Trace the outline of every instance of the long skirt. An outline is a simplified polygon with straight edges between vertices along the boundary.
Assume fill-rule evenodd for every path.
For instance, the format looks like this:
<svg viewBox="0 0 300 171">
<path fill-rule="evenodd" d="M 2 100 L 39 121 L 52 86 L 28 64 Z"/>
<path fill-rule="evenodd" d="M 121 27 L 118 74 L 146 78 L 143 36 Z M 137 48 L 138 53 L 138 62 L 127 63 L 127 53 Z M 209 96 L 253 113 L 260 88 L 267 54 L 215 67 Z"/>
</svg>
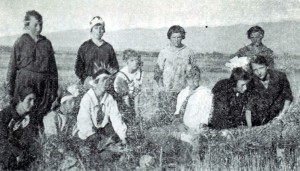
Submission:
<svg viewBox="0 0 300 171">
<path fill-rule="evenodd" d="M 52 104 L 56 98 L 57 96 L 58 83 L 58 79 L 51 75 L 43 73 L 39 73 L 30 71 L 25 69 L 20 69 L 17 73 L 15 84 L 14 98 L 15 97 L 17 97 L 17 93 L 24 87 L 29 87 L 33 88 L 36 94 L 35 107 L 33 113 L 31 117 L 33 122 L 31 122 L 37 126 L 43 127 L 43 121 L 42 123 L 43 116 L 44 116 L 48 113 L 50 109 Z"/>
</svg>

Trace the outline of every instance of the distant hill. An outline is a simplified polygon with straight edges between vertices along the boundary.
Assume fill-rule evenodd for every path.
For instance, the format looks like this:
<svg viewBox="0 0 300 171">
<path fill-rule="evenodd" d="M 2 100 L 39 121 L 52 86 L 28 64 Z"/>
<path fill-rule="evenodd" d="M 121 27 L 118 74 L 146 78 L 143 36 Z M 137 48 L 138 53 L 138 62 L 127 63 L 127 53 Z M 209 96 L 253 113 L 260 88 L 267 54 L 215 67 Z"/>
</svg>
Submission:
<svg viewBox="0 0 300 171">
<path fill-rule="evenodd" d="M 251 26 L 249 25 L 232 25 L 234 26 L 206 27 L 190 27 L 186 28 L 187 35 L 184 43 L 198 52 L 204 53 L 209 52 L 233 53 L 243 46 L 251 42 L 247 39 L 246 32 Z M 106 28 L 107 31 L 104 36 L 104 39 L 111 43 L 116 50 L 123 50 L 127 48 L 131 48 L 143 51 L 158 51 L 168 44 L 168 40 L 166 35 L 168 28 L 154 29 L 129 29 L 109 32 L 109 28 Z M 265 31 L 264 44 L 273 49 L 275 53 L 280 54 L 285 53 L 296 54 L 300 54 L 300 47 L 299 49 L 300 41 L 300 22 L 296 21 L 280 21 L 282 22 L 266 23 L 258 23 Z M 86 40 L 89 39 L 89 30 L 69 30 L 58 32 L 45 34 L 52 42 L 55 49 L 56 50 L 66 49 L 72 51 L 77 51 L 78 47 Z M 0 45 L 12 46 L 17 36 L 0 37 Z"/>
</svg>

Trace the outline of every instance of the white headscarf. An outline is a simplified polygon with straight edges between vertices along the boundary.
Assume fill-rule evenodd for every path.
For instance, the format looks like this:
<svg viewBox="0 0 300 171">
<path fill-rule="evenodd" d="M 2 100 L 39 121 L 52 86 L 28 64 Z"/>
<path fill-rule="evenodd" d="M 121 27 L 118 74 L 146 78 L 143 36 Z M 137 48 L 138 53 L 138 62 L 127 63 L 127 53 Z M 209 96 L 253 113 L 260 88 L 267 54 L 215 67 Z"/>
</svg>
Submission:
<svg viewBox="0 0 300 171">
<path fill-rule="evenodd" d="M 229 68 L 231 71 L 235 68 L 240 67 L 247 71 L 249 69 L 249 65 L 250 61 L 249 61 L 248 57 L 239 57 L 235 56 L 234 58 L 230 59 L 231 60 L 224 65 Z"/>
</svg>

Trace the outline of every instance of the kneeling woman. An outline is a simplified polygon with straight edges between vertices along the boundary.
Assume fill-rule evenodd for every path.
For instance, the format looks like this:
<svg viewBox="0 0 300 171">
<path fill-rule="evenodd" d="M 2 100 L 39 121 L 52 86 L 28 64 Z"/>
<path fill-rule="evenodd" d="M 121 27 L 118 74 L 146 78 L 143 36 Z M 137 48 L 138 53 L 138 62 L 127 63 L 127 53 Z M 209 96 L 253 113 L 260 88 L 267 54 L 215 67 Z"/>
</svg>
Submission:
<svg viewBox="0 0 300 171">
<path fill-rule="evenodd" d="M 18 90 L 16 98 L 13 101 L 11 105 L 7 107 L 0 112 L 0 163 L 3 170 L 11 170 L 18 169 L 22 168 L 23 169 L 29 166 L 29 165 L 35 158 L 34 152 L 36 151 L 34 147 L 34 140 L 32 135 L 29 135 L 32 133 L 30 123 L 30 118 L 29 114 L 33 107 L 36 98 L 35 93 L 32 88 L 25 87 Z"/>
<path fill-rule="evenodd" d="M 247 85 L 251 78 L 250 74 L 242 68 L 238 67 L 233 69 L 231 75 L 229 79 L 220 80 L 220 81 L 216 83 L 212 90 L 214 96 L 213 99 L 213 110 L 212 115 L 209 126 L 215 129 L 226 129 L 233 128 L 241 126 L 246 126 L 246 121 L 244 112 L 245 106 L 247 103 L 247 95 L 246 91 L 247 89 Z"/>
</svg>

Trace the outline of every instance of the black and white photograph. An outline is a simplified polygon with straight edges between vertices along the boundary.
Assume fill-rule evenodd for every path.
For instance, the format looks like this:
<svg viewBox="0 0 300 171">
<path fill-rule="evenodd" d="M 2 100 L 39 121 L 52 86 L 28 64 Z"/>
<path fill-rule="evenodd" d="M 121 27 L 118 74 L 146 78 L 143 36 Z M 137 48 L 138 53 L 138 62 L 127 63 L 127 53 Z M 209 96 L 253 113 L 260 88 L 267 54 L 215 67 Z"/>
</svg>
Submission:
<svg viewBox="0 0 300 171">
<path fill-rule="evenodd" d="M 155 0 L 0 0 L 0 171 L 163 171 L 300 171 L 300 0 Z"/>
</svg>

